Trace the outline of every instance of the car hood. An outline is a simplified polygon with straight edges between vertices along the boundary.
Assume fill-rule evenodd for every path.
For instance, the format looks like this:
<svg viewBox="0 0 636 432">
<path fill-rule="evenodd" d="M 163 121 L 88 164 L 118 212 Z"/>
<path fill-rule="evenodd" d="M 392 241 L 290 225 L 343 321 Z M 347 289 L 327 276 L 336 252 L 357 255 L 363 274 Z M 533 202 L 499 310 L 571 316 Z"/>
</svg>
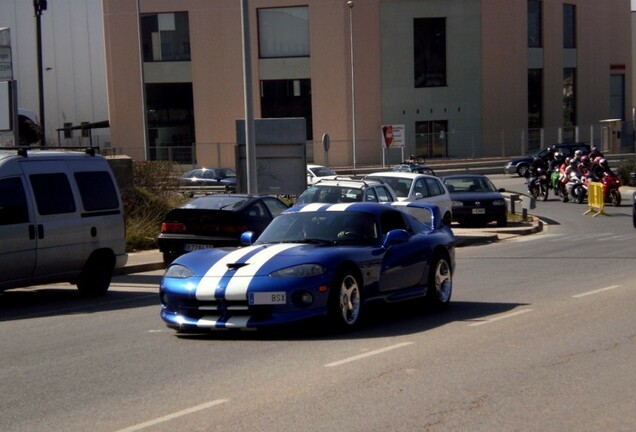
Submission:
<svg viewBox="0 0 636 432">
<path fill-rule="evenodd" d="M 506 163 L 509 165 L 517 165 L 518 163 L 525 162 L 530 162 L 534 159 L 535 155 L 529 155 L 527 156 L 511 160 Z"/>
<path fill-rule="evenodd" d="M 313 263 L 326 265 L 331 262 L 337 261 L 337 256 L 350 253 L 352 249 L 368 248 L 370 246 L 349 246 L 327 247 L 323 245 L 291 243 L 276 243 L 278 244 L 256 245 L 226 250 L 212 249 L 197 251 L 179 257 L 174 263 L 184 265 L 194 272 L 194 277 L 209 277 L 218 278 L 228 275 L 228 272 L 234 272 L 233 277 L 244 277 L 265 276 L 277 270 L 305 263 Z"/>
</svg>

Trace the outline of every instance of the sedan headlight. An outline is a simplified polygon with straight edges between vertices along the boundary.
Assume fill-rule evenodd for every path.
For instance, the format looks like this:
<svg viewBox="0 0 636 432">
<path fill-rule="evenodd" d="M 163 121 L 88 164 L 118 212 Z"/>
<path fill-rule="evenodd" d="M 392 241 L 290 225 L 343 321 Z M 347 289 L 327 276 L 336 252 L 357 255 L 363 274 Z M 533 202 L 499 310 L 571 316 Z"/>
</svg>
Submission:
<svg viewBox="0 0 636 432">
<path fill-rule="evenodd" d="M 459 201 L 451 201 L 452 208 L 453 207 L 459 207 L 463 206 L 463 202 Z"/>
<path fill-rule="evenodd" d="M 275 271 L 270 274 L 270 277 L 305 277 L 318 276 L 323 274 L 326 270 L 323 266 L 316 264 L 302 264 L 300 265 L 294 266 Z"/>
<path fill-rule="evenodd" d="M 194 275 L 193 271 L 186 267 L 182 265 L 175 264 L 170 266 L 166 271 L 163 277 L 175 278 L 179 278 L 183 279 L 191 277 Z"/>
<path fill-rule="evenodd" d="M 505 206 L 506 204 L 505 200 L 494 200 L 492 203 L 493 206 Z"/>
</svg>

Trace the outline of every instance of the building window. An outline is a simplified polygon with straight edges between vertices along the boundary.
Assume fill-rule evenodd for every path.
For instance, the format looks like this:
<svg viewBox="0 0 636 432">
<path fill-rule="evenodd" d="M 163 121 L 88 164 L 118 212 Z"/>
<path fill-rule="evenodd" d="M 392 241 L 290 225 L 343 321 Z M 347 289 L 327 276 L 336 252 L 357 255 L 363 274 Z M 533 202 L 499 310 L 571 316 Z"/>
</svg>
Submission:
<svg viewBox="0 0 636 432">
<path fill-rule="evenodd" d="M 528 137 L 529 149 L 532 150 L 541 147 L 541 129 L 543 126 L 543 69 L 529 69 L 528 74 Z"/>
<path fill-rule="evenodd" d="M 264 80 L 260 82 L 261 92 L 261 118 L 286 118 L 290 117 L 305 118 L 306 122 L 307 141 L 313 139 L 311 96 L 311 79 L 283 79 L 281 80 Z"/>
<path fill-rule="evenodd" d="M 149 160 L 167 160 L 182 163 L 193 163 L 192 147 L 195 141 L 195 132 L 192 83 L 154 83 L 146 85 L 146 101 Z"/>
<path fill-rule="evenodd" d="M 448 121 L 444 120 L 436 121 L 421 121 L 415 123 L 416 135 L 416 155 L 419 157 L 429 158 L 434 157 L 444 157 L 448 156 L 448 144 L 447 140 L 448 134 Z"/>
<path fill-rule="evenodd" d="M 625 120 L 625 74 L 610 74 L 610 118 Z"/>
<path fill-rule="evenodd" d="M 542 47 L 542 3 L 538 0 L 528 0 L 528 47 L 533 48 L 537 48 Z"/>
<path fill-rule="evenodd" d="M 571 49 L 576 48 L 576 6 L 569 4 L 563 4 L 563 41 L 565 49 Z"/>
<path fill-rule="evenodd" d="M 446 69 L 446 18 L 415 18 L 414 23 L 414 88 L 447 86 Z"/>
<path fill-rule="evenodd" d="M 299 7 L 265 8 L 257 10 L 258 20 L 259 52 L 260 58 L 306 57 L 310 55 L 309 38 L 309 8 L 305 6 Z"/>
<path fill-rule="evenodd" d="M 576 113 L 576 68 L 565 68 L 563 74 L 563 142 L 573 142 L 575 139 Z"/>
<path fill-rule="evenodd" d="M 188 12 L 178 12 L 176 13 L 146 14 L 141 14 L 141 32 L 144 62 L 173 61 L 191 61 Z"/>
</svg>

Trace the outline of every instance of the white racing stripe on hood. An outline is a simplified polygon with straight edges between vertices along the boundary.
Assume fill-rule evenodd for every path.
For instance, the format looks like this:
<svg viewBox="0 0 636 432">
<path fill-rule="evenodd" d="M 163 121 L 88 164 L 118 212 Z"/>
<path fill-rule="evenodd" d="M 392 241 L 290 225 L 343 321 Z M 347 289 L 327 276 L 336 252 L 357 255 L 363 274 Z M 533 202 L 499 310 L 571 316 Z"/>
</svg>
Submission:
<svg viewBox="0 0 636 432">
<path fill-rule="evenodd" d="M 247 289 L 251 281 L 261 267 L 267 263 L 271 259 L 280 253 L 293 248 L 304 246 L 300 244 L 275 244 L 257 253 L 248 259 L 246 266 L 237 269 L 227 286 L 225 292 L 225 300 L 246 300 L 247 296 Z"/>
<path fill-rule="evenodd" d="M 215 297 L 215 292 L 218 284 L 222 276 L 228 271 L 227 264 L 237 262 L 244 256 L 252 252 L 256 248 L 260 248 L 263 246 L 256 246 L 252 247 L 247 247 L 238 249 L 229 253 L 218 261 L 212 266 L 208 270 L 200 282 L 196 290 L 196 298 L 199 300 L 213 300 Z"/>
<path fill-rule="evenodd" d="M 339 203 L 335 204 L 317 203 L 311 203 L 304 206 L 300 209 L 300 212 L 311 212 L 318 211 L 322 209 L 328 211 L 344 211 L 354 203 Z"/>
</svg>

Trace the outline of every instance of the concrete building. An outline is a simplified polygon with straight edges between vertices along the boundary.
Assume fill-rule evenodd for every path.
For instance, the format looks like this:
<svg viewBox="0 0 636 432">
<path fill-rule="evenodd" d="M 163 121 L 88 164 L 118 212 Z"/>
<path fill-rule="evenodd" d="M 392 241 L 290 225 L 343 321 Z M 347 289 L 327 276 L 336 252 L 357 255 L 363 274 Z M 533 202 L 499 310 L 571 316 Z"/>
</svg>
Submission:
<svg viewBox="0 0 636 432">
<path fill-rule="evenodd" d="M 411 153 L 428 157 L 476 157 L 520 154 L 559 141 L 584 141 L 600 143 L 615 150 L 632 147 L 632 82 L 630 0 L 480 0 L 355 0 L 350 8 L 346 1 L 308 0 L 302 4 L 289 0 L 250 0 L 249 11 L 254 117 L 306 117 L 310 158 L 317 162 L 325 161 L 320 137 L 330 135 L 329 164 L 335 166 L 392 163 Z M 234 163 L 235 121 L 244 117 L 241 3 L 235 0 L 103 0 L 112 146 L 136 158 L 193 160 L 200 165 L 230 165 Z M 392 125 L 403 134 L 403 148 L 384 148 L 382 125 Z"/>
<path fill-rule="evenodd" d="M 109 128 L 96 130 L 83 136 L 80 130 L 73 131 L 68 138 L 56 130 L 66 125 L 77 126 L 83 123 L 93 123 L 109 120 L 107 92 L 102 6 L 102 0 L 56 0 L 48 2 L 48 6 L 41 16 L 43 79 L 46 138 L 48 145 L 88 145 L 92 139 L 94 145 L 106 147 L 110 144 Z M 36 26 L 33 1 L 15 0 L 1 0 L 0 5 L 0 27 L 10 28 L 13 76 L 18 88 L 19 107 L 39 114 L 39 105 Z"/>
<path fill-rule="evenodd" d="M 327 161 L 334 166 L 394 163 L 410 153 L 430 157 L 469 157 L 515 155 L 559 141 L 585 141 L 599 143 L 613 150 L 633 150 L 633 85 L 630 0 L 354 0 L 351 8 L 345 0 L 308 0 L 302 4 L 289 0 L 249 0 L 254 117 L 306 117 L 309 159 L 321 163 L 326 159 L 320 138 L 327 132 L 332 140 Z M 99 132 L 98 144 L 137 159 L 167 159 L 202 165 L 233 165 L 237 120 L 244 117 L 241 2 L 234 0 L 101 0 L 74 1 L 56 0 L 42 16 L 47 137 L 55 144 L 86 142 L 76 131 L 71 139 L 58 139 L 56 128 L 110 119 L 111 129 Z M 0 1 L 0 25 L 12 28 L 14 66 L 22 107 L 38 112 L 34 17 L 32 2 Z M 381 127 L 392 125 L 396 140 L 387 150 Z"/>
</svg>

